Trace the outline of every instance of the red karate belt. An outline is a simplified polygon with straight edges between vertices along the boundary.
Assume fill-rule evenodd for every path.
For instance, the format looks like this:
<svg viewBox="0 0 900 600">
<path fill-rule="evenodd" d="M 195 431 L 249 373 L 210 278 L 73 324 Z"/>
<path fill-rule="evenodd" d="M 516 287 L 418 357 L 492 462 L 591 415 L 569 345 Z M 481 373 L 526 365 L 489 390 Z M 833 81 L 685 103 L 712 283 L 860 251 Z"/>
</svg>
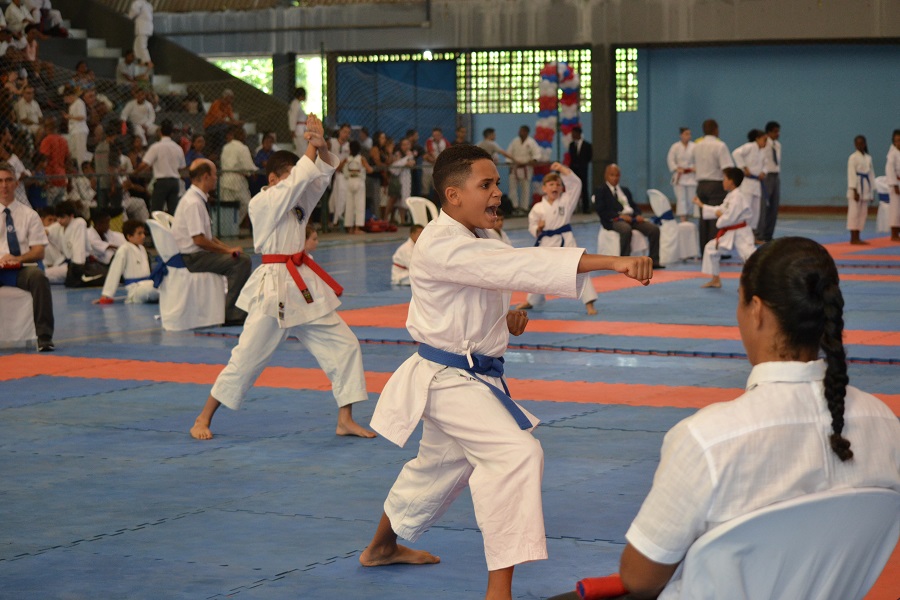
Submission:
<svg viewBox="0 0 900 600">
<path fill-rule="evenodd" d="M 393 266 L 394 266 L 404 270 L 408 270 L 408 267 L 404 265 L 399 264 L 395 262 L 394 261 Z"/>
<path fill-rule="evenodd" d="M 718 248 L 719 240 L 726 232 L 739 229 L 747 226 L 746 221 L 719 229 L 715 237 L 716 244 L 715 247 Z"/>
<path fill-rule="evenodd" d="M 326 271 L 304 252 L 300 252 L 292 255 L 286 254 L 266 254 L 262 256 L 262 264 L 286 264 L 287 269 L 307 303 L 313 303 L 313 299 L 304 280 L 301 276 L 297 268 L 300 264 L 305 264 L 329 286 L 335 293 L 338 297 L 342 295 L 343 289 Z"/>
</svg>

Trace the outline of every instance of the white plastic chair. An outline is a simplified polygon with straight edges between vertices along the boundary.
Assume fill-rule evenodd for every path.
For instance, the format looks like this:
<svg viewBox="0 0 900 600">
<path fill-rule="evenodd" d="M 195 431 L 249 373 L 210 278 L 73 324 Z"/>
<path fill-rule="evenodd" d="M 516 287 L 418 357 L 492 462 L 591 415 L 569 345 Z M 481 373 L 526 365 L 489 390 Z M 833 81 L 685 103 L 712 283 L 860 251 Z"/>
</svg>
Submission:
<svg viewBox="0 0 900 600">
<path fill-rule="evenodd" d="M 672 205 L 667 196 L 659 190 L 653 189 L 647 189 L 647 195 L 654 213 L 662 222 L 660 226 L 660 263 L 664 265 L 699 256 L 700 252 L 697 226 L 690 222 L 678 222 L 672 214 Z"/>
<path fill-rule="evenodd" d="M 438 216 L 438 210 L 434 203 L 427 199 L 420 197 L 412 196 L 406 199 L 407 208 L 409 209 L 414 224 L 425 226 L 429 220 L 435 220 Z"/>
<path fill-rule="evenodd" d="M 36 340 L 36 332 L 34 323 L 33 300 L 30 293 L 13 286 L 1 286 L 0 291 L 0 315 L 2 315 L 3 325 L 0 329 L 0 348 L 12 348 L 33 346 Z"/>
<path fill-rule="evenodd" d="M 169 266 L 167 275 L 163 280 L 159 288 L 160 295 L 159 302 L 160 314 L 163 328 L 170 331 L 180 331 L 195 328 L 222 324 L 225 320 L 225 277 L 212 273 L 191 273 L 188 269 Z M 147 224 L 150 229 L 156 249 L 164 262 L 179 253 L 176 241 L 170 230 L 152 218 Z"/>
<path fill-rule="evenodd" d="M 598 236 L 598 248 L 597 253 L 609 256 L 620 256 L 621 252 L 620 245 L 620 236 L 615 230 L 607 230 L 601 226 Z M 645 256 L 649 254 L 649 244 L 647 238 L 639 230 L 632 230 L 631 247 L 631 256 Z"/>
<path fill-rule="evenodd" d="M 876 224 L 876 232 L 890 232 L 889 211 L 889 189 L 886 176 L 880 176 L 875 178 L 875 193 L 878 204 Z"/>
<path fill-rule="evenodd" d="M 691 546 L 684 560 L 679 597 L 683 600 L 754 600 L 764 598 L 768 600 L 847 600 L 862 599 L 877 579 L 897 543 L 900 532 L 900 493 L 886 489 L 864 488 L 826 491 L 789 500 L 755 511 L 724 524 L 704 534 Z"/>
<path fill-rule="evenodd" d="M 152 216 L 156 221 L 163 225 L 168 229 L 171 230 L 174 220 L 173 216 L 163 211 L 153 211 Z"/>
</svg>

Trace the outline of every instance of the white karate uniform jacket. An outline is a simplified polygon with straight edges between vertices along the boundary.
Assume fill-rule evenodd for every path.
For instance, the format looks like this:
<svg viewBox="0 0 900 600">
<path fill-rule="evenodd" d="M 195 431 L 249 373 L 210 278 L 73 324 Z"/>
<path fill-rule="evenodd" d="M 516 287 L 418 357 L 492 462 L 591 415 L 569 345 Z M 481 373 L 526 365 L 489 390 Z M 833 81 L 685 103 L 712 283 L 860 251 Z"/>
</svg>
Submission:
<svg viewBox="0 0 900 600">
<path fill-rule="evenodd" d="M 87 229 L 87 236 L 91 254 L 98 262 L 108 265 L 112 260 L 116 252 L 116 249 L 126 244 L 126 239 L 121 233 L 109 230 L 106 235 L 107 239 L 105 242 L 93 226 Z"/>
<path fill-rule="evenodd" d="M 121 278 L 134 279 L 149 277 L 151 271 L 147 252 L 144 246 L 138 246 L 126 240 L 116 251 L 109 269 L 102 292 L 102 296 L 114 297 Z M 149 290 L 155 291 L 152 282 L 148 279 L 126 285 L 127 296 L 126 303 L 137 303 L 155 299 L 158 299 L 158 292 L 154 294 Z"/>
<path fill-rule="evenodd" d="M 288 178 L 273 186 L 265 188 L 250 201 L 249 212 L 253 224 L 254 250 L 261 254 L 295 254 L 303 249 L 305 241 L 305 227 L 310 215 L 327 187 L 338 160 L 331 154 L 333 166 L 318 158 L 314 164 L 306 155 L 293 168 Z M 252 298 L 258 298 L 263 313 L 278 320 L 279 327 L 288 328 L 315 320 L 335 310 L 341 304 L 334 291 L 306 265 L 300 265 L 298 269 L 314 301 L 308 305 L 284 264 L 263 264 L 252 273 L 236 303 L 239 308 L 249 311 Z"/>
<path fill-rule="evenodd" d="M 509 337 L 507 318 L 512 290 L 525 290 L 574 298 L 579 296 L 588 278 L 576 274 L 578 263 L 585 250 L 580 248 L 513 248 L 498 240 L 488 239 L 484 230 L 478 230 L 478 237 L 443 211 L 437 219 L 427 225 L 415 244 L 410 270 L 412 294 L 406 327 L 414 340 L 456 354 L 481 354 L 494 357 L 502 357 L 508 345 Z M 428 400 L 430 386 L 435 375 L 445 367 L 414 354 L 398 368 L 387 383 L 380 397 L 370 425 L 388 440 L 402 447 L 420 420 Z M 534 426 L 539 421 L 523 409 Z M 471 385 L 484 386 L 479 381 Z"/>
<path fill-rule="evenodd" d="M 415 244 L 412 239 L 408 238 L 395 252 L 392 257 L 391 283 L 394 285 L 409 285 L 409 268 Z"/>
<path fill-rule="evenodd" d="M 729 250 L 737 248 L 743 258 L 745 250 L 748 257 L 755 250 L 754 237 L 749 223 L 752 213 L 749 199 L 739 188 L 727 194 L 722 204 L 718 206 L 703 205 L 702 219 L 717 219 L 716 227 L 720 229 L 743 222 L 748 222 L 747 226 L 735 230 L 727 231 L 718 239 L 718 250 Z M 722 215 L 716 218 L 716 210 L 722 210 Z M 711 240 L 708 244 L 715 246 L 715 240 Z"/>
<path fill-rule="evenodd" d="M 889 199 L 889 226 L 893 228 L 900 227 L 900 194 L 896 193 L 896 186 L 900 186 L 900 151 L 892 144 L 888 151 L 886 161 L 885 173 L 887 180 Z"/>
<path fill-rule="evenodd" d="M 872 160 L 871 155 L 863 153 L 859 151 L 855 151 L 848 159 L 847 175 L 848 187 L 848 199 L 853 201 L 853 190 L 857 191 L 859 194 L 860 201 L 871 201 L 873 198 L 873 191 L 875 180 L 875 173 Z M 869 176 L 867 181 L 863 175 Z"/>
<path fill-rule="evenodd" d="M 692 186 L 696 186 L 697 182 L 696 175 L 694 171 L 678 174 L 677 168 L 694 169 L 694 149 L 695 143 L 690 140 L 686 146 L 679 140 L 671 146 L 667 155 L 667 166 L 672 175 L 671 181 L 672 185 Z"/>
<path fill-rule="evenodd" d="M 734 150 L 732 154 L 735 162 L 735 166 L 743 171 L 746 168 L 753 175 L 757 177 L 764 172 L 765 164 L 764 148 L 760 148 L 755 141 L 743 144 Z M 746 195 L 759 198 L 761 195 L 761 181 L 745 176 L 739 189 Z"/>
<path fill-rule="evenodd" d="M 536 239 L 538 236 L 538 225 L 540 221 L 544 222 L 543 231 L 554 230 L 570 223 L 572 215 L 580 201 L 582 184 L 578 176 L 573 173 L 568 175 L 561 175 L 565 190 L 555 202 L 550 203 L 545 196 L 533 206 L 529 213 L 529 231 Z M 574 247 L 576 243 L 574 236 L 571 232 L 565 232 L 561 235 L 544 237 L 540 242 L 540 246 L 549 247 Z"/>
</svg>

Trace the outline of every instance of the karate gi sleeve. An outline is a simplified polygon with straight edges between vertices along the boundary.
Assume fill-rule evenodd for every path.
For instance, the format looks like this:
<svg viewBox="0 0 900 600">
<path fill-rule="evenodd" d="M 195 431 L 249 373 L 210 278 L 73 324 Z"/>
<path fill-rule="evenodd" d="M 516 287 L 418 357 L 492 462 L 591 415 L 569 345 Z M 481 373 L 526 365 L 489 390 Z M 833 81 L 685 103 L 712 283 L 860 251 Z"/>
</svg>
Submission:
<svg viewBox="0 0 900 600">
<path fill-rule="evenodd" d="M 848 188 L 851 190 L 857 190 L 858 185 L 856 171 L 857 173 L 856 162 L 856 154 L 849 156 L 848 162 L 847 173 Z"/>
<path fill-rule="evenodd" d="M 114 255 L 109 268 L 101 294 L 110 298 L 114 297 L 123 273 L 125 264 L 127 251 L 123 248 L 118 251 Z"/>
</svg>

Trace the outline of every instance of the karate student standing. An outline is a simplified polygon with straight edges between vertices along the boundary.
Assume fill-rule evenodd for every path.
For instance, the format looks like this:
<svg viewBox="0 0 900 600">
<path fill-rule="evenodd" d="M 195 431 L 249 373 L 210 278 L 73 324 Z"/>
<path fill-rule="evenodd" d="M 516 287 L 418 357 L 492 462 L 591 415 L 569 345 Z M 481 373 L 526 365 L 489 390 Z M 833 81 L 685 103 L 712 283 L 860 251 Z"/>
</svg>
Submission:
<svg viewBox="0 0 900 600">
<path fill-rule="evenodd" d="M 894 242 L 900 242 L 900 129 L 895 129 L 892 135 L 892 143 L 887 155 L 885 171 L 889 192 L 889 222 L 891 229 L 891 233 L 890 240 Z"/>
<path fill-rule="evenodd" d="M 414 541 L 444 513 L 466 486 L 470 486 L 477 522 L 483 534 L 488 573 L 487 600 L 510 600 L 514 565 L 547 557 L 541 498 L 543 455 L 539 442 L 529 433 L 538 421 L 508 398 L 502 378 L 503 356 L 511 334 L 520 335 L 527 324 L 527 313 L 508 310 L 512 289 L 575 298 L 588 279 L 578 274 L 596 270 L 614 270 L 648 285 L 653 270 L 650 257 L 610 257 L 585 254 L 583 249 L 571 247 L 513 248 L 498 240 L 488 239 L 485 230 L 493 227 L 500 203 L 499 174 L 489 153 L 473 145 L 454 145 L 442 152 L 434 166 L 434 182 L 443 208 L 438 218 L 426 226 L 415 246 L 409 272 L 412 292 L 407 327 L 420 349 L 393 374 L 381 395 L 371 423 L 375 431 L 402 447 L 422 418 L 424 427 L 417 457 L 405 465 L 384 503 L 384 511 L 372 541 L 359 558 L 362 565 L 371 567 L 397 563 L 420 564 L 438 563 L 438 556 L 396 544 L 399 536 Z"/>
<path fill-rule="evenodd" d="M 694 143 L 691 139 L 691 130 L 682 126 L 680 130 L 680 139 L 671 146 L 667 156 L 667 165 L 672 175 L 671 180 L 675 196 L 676 208 L 676 215 L 680 217 L 682 222 L 687 221 L 691 203 L 696 193 L 697 183 L 694 165 Z"/>
<path fill-rule="evenodd" d="M 873 197 L 873 189 L 875 174 L 871 156 L 868 152 L 866 137 L 859 135 L 853 140 L 856 150 L 848 159 L 847 173 L 848 189 L 847 194 L 848 202 L 847 227 L 851 236 L 850 243 L 856 245 L 864 245 L 869 244 L 861 239 L 861 232 L 864 228 L 868 212 L 868 206 Z"/>
<path fill-rule="evenodd" d="M 529 213 L 529 230 L 536 239 L 535 245 L 546 247 L 577 247 L 570 223 L 572 216 L 581 196 L 581 181 L 574 172 L 557 161 L 550 166 L 551 172 L 544 177 L 542 183 L 543 198 L 533 206 Z M 597 315 L 594 303 L 597 298 L 597 294 L 590 281 L 583 289 L 581 299 L 585 306 L 588 315 Z M 545 304 L 544 294 L 534 293 L 528 295 L 526 301 L 515 308 L 526 310 Z"/>
<path fill-rule="evenodd" d="M 749 198 L 739 188 L 743 179 L 743 173 L 739 168 L 729 167 L 724 170 L 723 186 L 727 194 L 722 204 L 717 206 L 704 205 L 697 197 L 693 203 L 700 207 L 703 219 L 716 219 L 717 236 L 708 242 L 704 250 L 701 271 L 712 276 L 711 280 L 701 287 L 708 288 L 721 288 L 719 269 L 721 256 L 735 249 L 745 263 L 755 250 L 754 235 L 750 222 L 752 211 Z"/>
<path fill-rule="evenodd" d="M 246 283 L 236 304 L 248 313 L 238 344 L 233 350 L 228 364 L 218 377 L 203 409 L 190 431 L 194 439 L 211 440 L 210 422 L 221 404 L 236 410 L 281 342 L 289 335 L 296 337 L 311 352 L 330 380 L 339 409 L 336 434 L 375 438 L 374 433 L 357 424 L 352 418 L 352 405 L 367 398 L 360 346 L 358 341 L 344 321 L 336 313 L 341 287 L 304 253 L 306 228 L 311 213 L 322 196 L 339 161 L 327 148 L 321 121 L 313 114 L 309 114 L 305 136 L 309 146 L 301 159 L 289 151 L 276 151 L 267 162 L 268 185 L 250 201 L 249 214 L 253 226 L 254 250 L 262 255 L 262 264 Z"/>
<path fill-rule="evenodd" d="M 762 199 L 762 183 L 765 179 L 765 161 L 764 150 L 769 137 L 761 130 L 753 129 L 747 133 L 748 142 L 735 149 L 732 154 L 735 162 L 735 166 L 742 170 L 744 174 L 743 181 L 740 186 L 741 191 L 749 200 L 752 212 L 749 224 L 752 229 L 756 230 L 759 224 L 761 197 Z"/>
</svg>

